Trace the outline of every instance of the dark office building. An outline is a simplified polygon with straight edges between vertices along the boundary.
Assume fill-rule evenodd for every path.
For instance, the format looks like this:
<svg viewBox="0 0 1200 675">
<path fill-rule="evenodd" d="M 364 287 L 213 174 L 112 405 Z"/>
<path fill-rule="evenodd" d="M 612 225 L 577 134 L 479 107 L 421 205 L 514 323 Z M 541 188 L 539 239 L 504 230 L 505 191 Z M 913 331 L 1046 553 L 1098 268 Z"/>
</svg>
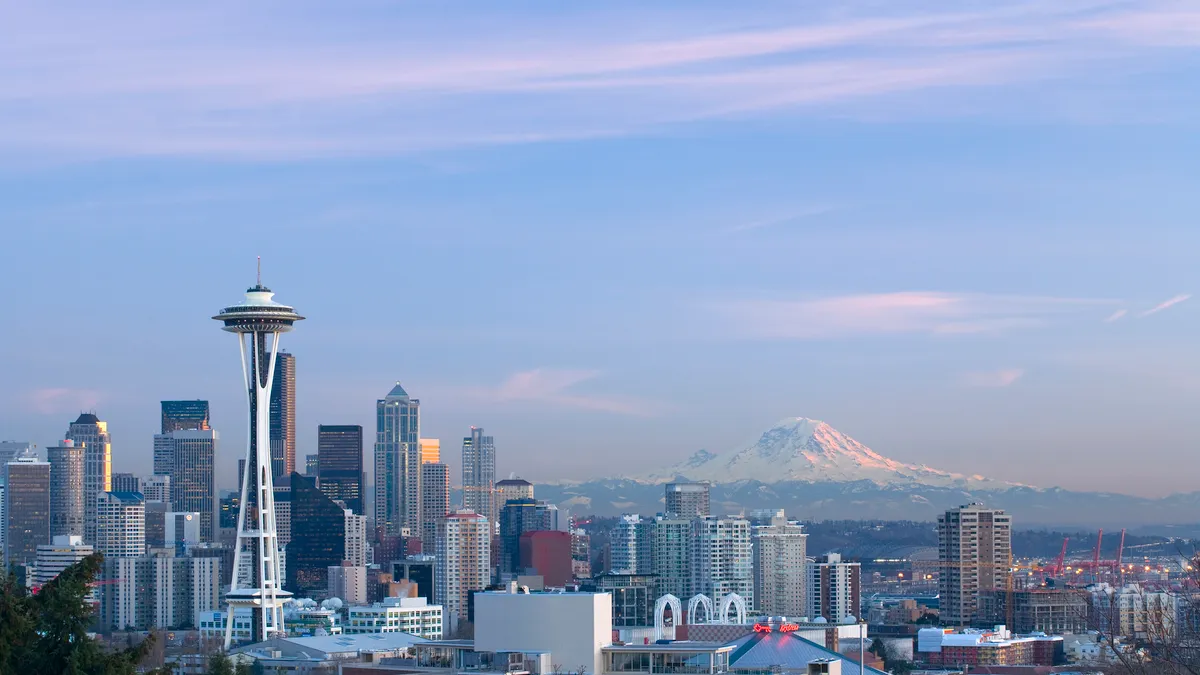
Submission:
<svg viewBox="0 0 1200 675">
<path fill-rule="evenodd" d="M 48 462 L 41 462 L 31 458 L 21 458 L 7 463 L 4 495 L 7 526 L 5 541 L 5 566 L 33 563 L 37 556 L 37 546 L 51 543 L 50 532 L 50 481 L 51 467 Z"/>
<path fill-rule="evenodd" d="M 324 592 L 328 587 L 327 567 L 340 565 L 345 558 L 345 510 L 318 489 L 315 479 L 294 472 L 290 474 L 291 496 L 291 539 L 287 547 L 287 568 L 286 589 L 301 597 L 313 597 L 313 592 Z"/>
<path fill-rule="evenodd" d="M 138 477 L 130 473 L 113 473 L 111 477 L 112 492 L 141 492 L 141 482 Z"/>
<path fill-rule="evenodd" d="M 295 471 L 296 436 L 295 427 L 296 408 L 295 375 L 295 360 L 292 354 L 281 351 L 277 353 L 269 410 L 269 438 L 272 468 L 275 477 L 288 476 Z"/>
<path fill-rule="evenodd" d="M 220 499 L 219 528 L 237 528 L 237 519 L 239 511 L 240 491 L 224 491 Z"/>
<path fill-rule="evenodd" d="M 166 544 L 166 514 L 172 510 L 168 502 L 145 502 L 145 543 L 147 548 L 163 548 Z"/>
<path fill-rule="evenodd" d="M 319 425 L 318 430 L 318 465 L 319 487 L 330 499 L 343 501 L 348 509 L 363 516 L 363 429 L 360 425 Z"/>
<path fill-rule="evenodd" d="M 172 510 L 179 512 L 199 512 L 201 520 L 201 539 L 205 542 L 216 542 L 216 527 L 217 501 L 214 462 L 218 437 L 217 432 L 212 430 L 184 430 L 171 433 L 173 448 L 173 469 L 171 473 Z"/>
<path fill-rule="evenodd" d="M 427 599 L 430 604 L 434 604 L 434 592 L 436 561 L 435 555 L 411 555 L 402 560 L 392 561 L 392 577 L 394 581 L 407 580 L 417 585 L 417 591 L 419 596 Z"/>
<path fill-rule="evenodd" d="M 161 434 L 167 434 L 175 431 L 194 430 L 202 431 L 210 429 L 209 402 L 204 400 L 161 401 Z"/>
<path fill-rule="evenodd" d="M 523 573 L 520 562 L 520 536 L 527 532 L 552 529 L 549 512 L 544 508 L 539 508 L 539 503 L 533 499 L 514 499 L 506 502 L 500 512 L 500 544 L 499 567 L 501 575 L 515 575 Z"/>
</svg>

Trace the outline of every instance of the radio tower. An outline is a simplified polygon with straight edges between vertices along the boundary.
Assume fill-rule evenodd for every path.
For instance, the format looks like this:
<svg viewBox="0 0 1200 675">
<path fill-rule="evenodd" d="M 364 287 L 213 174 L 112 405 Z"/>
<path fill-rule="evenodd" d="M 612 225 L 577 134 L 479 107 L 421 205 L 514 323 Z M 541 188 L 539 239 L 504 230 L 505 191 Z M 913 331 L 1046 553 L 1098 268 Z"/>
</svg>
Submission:
<svg viewBox="0 0 1200 675">
<path fill-rule="evenodd" d="M 214 319 L 223 322 L 225 330 L 238 335 L 243 371 L 243 381 L 249 399 L 249 429 L 244 474 L 240 495 L 237 535 L 230 590 L 226 596 L 228 607 L 224 645 L 227 650 L 232 642 L 235 613 L 238 608 L 250 608 L 252 612 L 252 642 L 259 642 L 284 633 L 283 604 L 291 594 L 282 588 L 277 537 L 269 440 L 269 408 L 278 345 L 280 334 L 291 330 L 295 321 L 304 319 L 290 307 L 274 302 L 272 291 L 261 284 L 261 260 L 259 260 L 257 284 L 246 291 L 244 302 L 224 308 Z M 242 556 L 250 556 L 250 577 L 240 586 L 239 573 Z"/>
</svg>

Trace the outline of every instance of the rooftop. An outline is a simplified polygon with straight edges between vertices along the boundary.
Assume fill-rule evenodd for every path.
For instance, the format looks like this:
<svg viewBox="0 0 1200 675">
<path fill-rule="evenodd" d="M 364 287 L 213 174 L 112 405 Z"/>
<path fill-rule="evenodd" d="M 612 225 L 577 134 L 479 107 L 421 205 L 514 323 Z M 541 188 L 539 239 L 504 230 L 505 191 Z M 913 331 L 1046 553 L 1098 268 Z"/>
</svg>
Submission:
<svg viewBox="0 0 1200 675">
<path fill-rule="evenodd" d="M 408 400 L 409 396 L 401 385 L 401 383 L 397 381 L 394 387 L 389 392 L 386 397 L 386 399 L 399 400 Z"/>
<path fill-rule="evenodd" d="M 98 424 L 100 421 L 97 415 L 93 413 L 82 413 L 73 424 Z"/>
<path fill-rule="evenodd" d="M 234 650 L 234 653 L 250 653 L 276 650 L 281 652 L 281 658 L 300 659 L 326 659 L 332 654 L 338 654 L 401 650 L 428 641 L 408 633 L 395 632 L 391 633 L 380 633 L 283 638 L 279 638 L 245 646 Z"/>
</svg>

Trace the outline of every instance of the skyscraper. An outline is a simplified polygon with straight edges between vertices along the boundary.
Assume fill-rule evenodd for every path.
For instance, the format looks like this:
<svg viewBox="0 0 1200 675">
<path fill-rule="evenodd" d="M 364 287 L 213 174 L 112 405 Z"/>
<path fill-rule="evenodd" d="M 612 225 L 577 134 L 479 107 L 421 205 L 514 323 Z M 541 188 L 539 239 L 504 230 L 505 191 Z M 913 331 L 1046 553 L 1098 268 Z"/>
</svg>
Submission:
<svg viewBox="0 0 1200 675">
<path fill-rule="evenodd" d="M 807 536 L 800 525 L 788 521 L 779 515 L 768 523 L 752 527 L 754 590 L 758 609 L 770 616 L 807 617 L 805 601 Z"/>
<path fill-rule="evenodd" d="M 141 492 L 141 482 L 140 478 L 131 473 L 112 473 L 112 492 Z"/>
<path fill-rule="evenodd" d="M 495 449 L 493 437 L 484 435 L 482 428 L 471 427 L 471 436 L 463 438 L 462 455 L 462 478 L 464 507 L 482 516 L 492 523 L 496 523 L 495 484 Z"/>
<path fill-rule="evenodd" d="M 98 520 L 98 534 L 96 550 L 107 558 L 135 558 L 145 555 L 145 503 L 141 493 L 131 492 L 107 492 L 100 495 L 97 508 Z"/>
<path fill-rule="evenodd" d="M 210 430 L 210 417 L 209 402 L 205 400 L 176 400 L 174 401 L 161 401 L 161 434 L 167 434 L 175 431 L 192 430 Z"/>
<path fill-rule="evenodd" d="M 306 594 L 327 589 L 327 567 L 340 564 L 345 560 L 346 524 L 345 509 L 326 496 L 316 485 L 313 478 L 294 473 L 290 475 L 292 532 L 287 551 L 287 588 L 295 594 Z"/>
<path fill-rule="evenodd" d="M 436 547 L 437 524 L 450 512 L 450 488 L 449 469 L 447 465 L 439 462 L 421 464 L 422 516 L 422 524 L 420 534 L 424 550 L 433 551 Z"/>
<path fill-rule="evenodd" d="M 654 521 L 644 519 L 636 514 L 626 514 L 619 519 L 612 532 L 610 542 L 611 559 L 610 572 L 629 575 L 647 575 L 654 574 Z"/>
<path fill-rule="evenodd" d="M 831 623 L 842 623 L 848 616 L 858 618 L 861 611 L 861 572 L 859 563 L 843 561 L 840 554 L 830 553 L 807 564 L 806 610 L 803 614 L 813 620 L 821 616 Z"/>
<path fill-rule="evenodd" d="M 296 433 L 295 428 L 296 404 L 295 357 L 290 353 L 280 350 L 277 354 L 270 397 L 270 433 L 269 437 L 273 477 L 285 477 L 295 471 L 296 447 Z"/>
<path fill-rule="evenodd" d="M 50 543 L 50 478 L 51 468 L 48 462 L 40 462 L 33 456 L 19 456 L 6 464 L 6 475 L 4 495 L 4 510 L 7 520 L 7 529 L 5 539 L 5 565 L 33 563 L 36 559 L 38 546 Z"/>
<path fill-rule="evenodd" d="M 375 448 L 375 524 L 387 535 L 399 535 L 402 528 L 407 527 L 412 531 L 420 531 L 420 491 L 419 400 L 411 398 L 398 381 L 385 398 L 377 400 L 377 432 Z"/>
<path fill-rule="evenodd" d="M 435 603 L 443 605 L 444 633 L 454 633 L 460 621 L 468 618 L 468 604 L 471 592 L 487 588 L 491 579 L 490 569 L 492 525 L 486 518 L 469 510 L 459 510 L 450 514 L 440 522 L 438 526 L 435 583 Z"/>
<path fill-rule="evenodd" d="M 943 625 L 969 625 L 978 619 L 979 592 L 1005 589 L 1012 562 L 1011 543 L 1011 517 L 1002 510 L 990 509 L 977 502 L 946 511 L 938 520 L 939 546 L 939 560 L 942 564 L 939 575 L 940 617 Z"/>
<path fill-rule="evenodd" d="M 427 463 L 435 463 L 440 462 L 440 439 L 419 439 L 420 453 L 420 460 L 422 464 Z"/>
<path fill-rule="evenodd" d="M 319 454 L 315 453 L 305 454 L 305 470 L 304 475 L 315 477 L 319 475 Z"/>
<path fill-rule="evenodd" d="M 363 428 L 358 425 L 318 425 L 318 463 L 319 487 L 330 498 L 344 502 L 347 508 L 359 515 L 363 515 Z"/>
<path fill-rule="evenodd" d="M 233 563 L 231 567 L 231 587 L 226 597 L 228 607 L 225 648 L 231 647 L 233 625 L 238 608 L 249 608 L 253 617 L 251 634 L 252 642 L 262 641 L 284 631 L 283 604 L 290 595 L 281 588 L 279 551 L 275 518 L 273 480 L 274 470 L 270 436 L 272 402 L 279 400 L 289 419 L 282 420 L 280 428 L 286 430 L 291 422 L 293 434 L 294 390 L 276 400 L 274 389 L 279 358 L 278 350 L 281 333 L 291 330 L 295 322 L 304 319 L 291 308 L 273 300 L 273 292 L 261 284 L 261 277 L 256 285 L 247 290 L 244 301 L 226 308 L 213 318 L 222 322 L 225 330 L 237 334 L 242 358 L 243 385 L 246 389 L 249 407 L 249 440 L 245 460 L 245 475 L 242 483 Z M 244 555 L 250 562 L 250 573 L 245 585 L 241 585 L 238 572 Z M 285 357 L 282 377 L 294 386 L 294 368 L 289 357 Z"/>
<path fill-rule="evenodd" d="M 654 572 L 657 577 L 657 592 L 661 594 L 672 594 L 679 598 L 691 598 L 697 591 L 693 591 L 693 553 L 695 549 L 696 539 L 693 529 L 692 519 L 669 516 L 656 517 L 653 528 L 654 538 Z"/>
<path fill-rule="evenodd" d="M 694 519 L 693 526 L 695 540 L 692 589 L 692 593 L 702 593 L 714 599 L 719 599 L 730 593 L 735 593 L 744 599 L 748 607 L 755 607 L 750 525 L 748 520 L 738 517 L 709 517 Z"/>
<path fill-rule="evenodd" d="M 85 504 L 84 499 L 85 459 L 85 448 L 65 439 L 60 445 L 46 448 L 50 467 L 50 537 L 67 536 L 82 537 L 84 532 Z"/>
<path fill-rule="evenodd" d="M 667 483 L 665 487 L 665 512 L 685 518 L 705 517 L 710 515 L 710 485 L 706 483 Z"/>
<path fill-rule="evenodd" d="M 90 412 L 80 415 L 74 423 L 70 424 L 66 439 L 81 445 L 85 448 L 84 500 L 85 504 L 84 541 L 88 543 L 96 543 L 96 505 L 100 494 L 111 490 L 111 442 L 106 423 Z"/>
<path fill-rule="evenodd" d="M 176 430 L 167 435 L 172 441 L 173 466 L 170 479 L 172 512 L 198 512 L 200 516 L 201 537 L 204 542 L 216 542 L 216 507 L 215 456 L 219 437 L 216 430 Z"/>
</svg>

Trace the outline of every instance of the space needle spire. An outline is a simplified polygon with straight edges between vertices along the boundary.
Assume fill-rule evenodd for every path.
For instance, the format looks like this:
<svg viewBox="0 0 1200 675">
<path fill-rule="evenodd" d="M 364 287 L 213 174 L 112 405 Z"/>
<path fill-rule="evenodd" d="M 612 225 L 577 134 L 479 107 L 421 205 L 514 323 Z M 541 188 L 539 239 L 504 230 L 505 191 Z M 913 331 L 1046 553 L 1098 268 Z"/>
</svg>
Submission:
<svg viewBox="0 0 1200 675">
<path fill-rule="evenodd" d="M 257 284 L 248 289 L 242 302 L 222 309 L 213 319 L 223 322 L 225 331 L 237 334 L 249 407 L 248 443 L 240 495 L 237 534 L 230 590 L 226 596 L 228 607 L 225 634 L 225 649 L 229 648 L 232 642 L 235 611 L 240 608 L 251 608 L 253 617 L 252 642 L 259 642 L 284 633 L 283 604 L 292 595 L 282 588 L 269 440 L 270 402 L 280 334 L 291 330 L 295 322 L 304 319 L 292 309 L 273 300 L 274 293 L 261 283 L 261 260 L 259 260 Z M 238 579 L 244 556 L 249 558 L 250 575 L 248 579 Z"/>
</svg>

